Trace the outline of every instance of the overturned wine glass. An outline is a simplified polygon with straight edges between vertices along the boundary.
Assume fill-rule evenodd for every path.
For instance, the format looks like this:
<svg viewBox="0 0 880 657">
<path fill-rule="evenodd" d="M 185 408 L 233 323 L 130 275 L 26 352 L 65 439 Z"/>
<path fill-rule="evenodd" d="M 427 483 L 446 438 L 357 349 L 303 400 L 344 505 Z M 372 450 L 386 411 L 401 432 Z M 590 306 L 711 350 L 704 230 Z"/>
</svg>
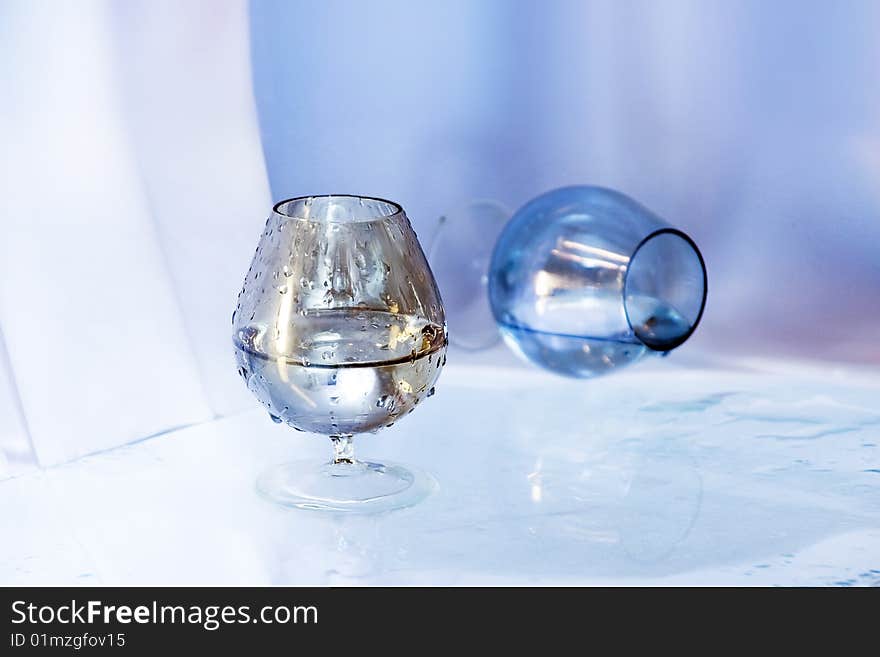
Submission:
<svg viewBox="0 0 880 657">
<path fill-rule="evenodd" d="M 423 499 L 437 486 L 432 477 L 420 470 L 391 463 L 364 462 L 354 458 L 353 435 L 379 430 L 394 423 L 431 395 L 445 360 L 447 337 L 443 306 L 429 266 L 402 207 L 394 202 L 368 197 L 338 195 L 295 198 L 278 203 L 270 215 L 233 313 L 233 339 L 240 374 L 275 422 L 283 422 L 296 429 L 329 436 L 335 449 L 331 461 L 321 466 L 304 460 L 275 466 L 260 476 L 256 485 L 263 496 L 279 504 L 306 509 L 355 513 L 374 513 L 409 506 Z"/>
<path fill-rule="evenodd" d="M 665 354 L 684 343 L 698 326 L 706 302 L 707 280 L 705 263 L 693 239 L 623 194 L 600 187 L 576 186 L 553 190 L 530 201 L 509 220 L 495 245 L 490 266 L 488 286 L 491 309 L 505 342 L 524 358 L 558 374 L 584 378 L 605 374 L 636 361 L 650 353 Z"/>
</svg>

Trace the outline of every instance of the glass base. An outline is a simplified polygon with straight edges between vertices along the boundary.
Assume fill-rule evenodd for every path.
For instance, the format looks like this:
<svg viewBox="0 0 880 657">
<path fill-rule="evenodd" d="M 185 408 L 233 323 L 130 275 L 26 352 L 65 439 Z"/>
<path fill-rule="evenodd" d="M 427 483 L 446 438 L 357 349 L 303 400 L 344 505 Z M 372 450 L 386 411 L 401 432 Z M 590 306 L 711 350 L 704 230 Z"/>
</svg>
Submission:
<svg viewBox="0 0 880 657">
<path fill-rule="evenodd" d="M 302 509 L 337 513 L 368 514 L 379 513 L 412 506 L 429 496 L 437 487 L 436 481 L 430 474 L 415 468 L 406 468 L 398 464 L 356 461 L 316 465 L 314 461 L 297 461 L 272 467 L 257 479 L 257 491 L 266 499 L 279 505 Z"/>
</svg>

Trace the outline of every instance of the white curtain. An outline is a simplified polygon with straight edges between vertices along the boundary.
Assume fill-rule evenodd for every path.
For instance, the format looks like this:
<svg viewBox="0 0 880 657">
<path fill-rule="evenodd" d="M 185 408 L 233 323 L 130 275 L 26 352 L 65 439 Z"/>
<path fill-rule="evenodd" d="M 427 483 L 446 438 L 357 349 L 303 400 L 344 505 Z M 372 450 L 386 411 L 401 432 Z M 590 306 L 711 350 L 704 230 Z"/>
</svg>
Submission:
<svg viewBox="0 0 880 657">
<path fill-rule="evenodd" d="M 89 2 L 15 2 L 2 5 L 2 102 L 0 185 L 3 233 L 0 249 L 0 326 L 8 358 L 0 358 L 0 431 L 7 462 L 53 464 L 235 410 L 247 403 L 232 366 L 229 329 L 233 302 L 270 203 L 252 93 L 246 2 L 194 2 Z"/>
</svg>

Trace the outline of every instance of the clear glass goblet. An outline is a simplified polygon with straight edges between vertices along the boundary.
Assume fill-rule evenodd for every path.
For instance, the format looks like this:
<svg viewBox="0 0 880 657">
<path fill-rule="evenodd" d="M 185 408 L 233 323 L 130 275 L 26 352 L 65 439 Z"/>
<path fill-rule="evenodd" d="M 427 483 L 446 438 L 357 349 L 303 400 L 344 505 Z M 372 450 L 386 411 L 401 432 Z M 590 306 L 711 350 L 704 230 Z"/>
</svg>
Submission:
<svg viewBox="0 0 880 657">
<path fill-rule="evenodd" d="M 240 374 L 275 422 L 283 422 L 298 430 L 329 436 L 335 449 L 331 461 L 321 466 L 304 460 L 275 466 L 258 478 L 257 487 L 263 496 L 282 505 L 328 511 L 371 513 L 409 506 L 426 497 L 436 485 L 428 473 L 390 463 L 363 462 L 353 457 L 353 435 L 378 431 L 414 410 L 419 403 L 431 395 L 445 360 L 447 336 L 443 305 L 430 268 L 402 207 L 393 202 L 375 198 L 336 195 L 295 198 L 278 203 L 269 217 L 233 314 L 233 338 Z"/>
</svg>

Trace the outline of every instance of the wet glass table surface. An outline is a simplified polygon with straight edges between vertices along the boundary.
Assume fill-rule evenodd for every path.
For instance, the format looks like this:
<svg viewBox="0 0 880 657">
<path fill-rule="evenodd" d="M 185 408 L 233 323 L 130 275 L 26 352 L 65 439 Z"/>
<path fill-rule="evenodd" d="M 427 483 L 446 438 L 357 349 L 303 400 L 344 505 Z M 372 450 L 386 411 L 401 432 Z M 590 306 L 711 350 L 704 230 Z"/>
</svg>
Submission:
<svg viewBox="0 0 880 657">
<path fill-rule="evenodd" d="M 405 420 L 379 434 L 356 439 L 359 457 L 388 458 L 430 469 L 441 484 L 438 492 L 420 506 L 379 516 L 330 516 L 273 507 L 256 495 L 253 480 L 264 467 L 289 459 L 327 457 L 328 440 L 277 426 L 259 409 L 179 430 L 152 439 L 0 482 L 0 508 L 7 530 L 0 557 L 0 584 L 257 584 L 367 585 L 371 584 L 880 585 L 880 373 L 833 365 L 745 361 L 719 366 L 680 366 L 672 359 L 593 381 L 571 381 L 526 368 L 455 364 L 451 358 L 432 398 Z"/>
</svg>

